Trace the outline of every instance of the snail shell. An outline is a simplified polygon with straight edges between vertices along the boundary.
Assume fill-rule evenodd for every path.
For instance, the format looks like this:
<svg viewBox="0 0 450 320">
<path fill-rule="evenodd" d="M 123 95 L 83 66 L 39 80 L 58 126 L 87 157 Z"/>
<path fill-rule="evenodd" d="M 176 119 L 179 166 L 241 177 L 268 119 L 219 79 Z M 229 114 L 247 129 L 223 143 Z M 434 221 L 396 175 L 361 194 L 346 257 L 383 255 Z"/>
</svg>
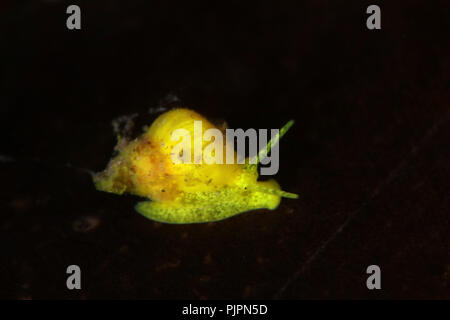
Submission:
<svg viewBox="0 0 450 320">
<path fill-rule="evenodd" d="M 276 180 L 258 181 L 257 164 L 249 164 L 248 158 L 245 164 L 226 164 L 190 163 L 173 163 L 173 150 L 179 142 L 171 140 L 173 131 L 181 128 L 189 131 L 192 145 L 198 144 L 203 150 L 210 142 L 203 140 L 203 132 L 198 137 L 199 141 L 194 141 L 194 121 L 202 121 L 202 130 L 218 129 L 203 116 L 189 109 L 174 109 L 160 115 L 140 137 L 121 146 L 119 154 L 111 160 L 105 170 L 94 175 L 94 184 L 98 190 L 120 194 L 129 193 L 150 199 L 150 201 L 139 202 L 135 207 L 138 212 L 152 220 L 168 223 L 198 223 L 222 220 L 246 211 L 264 208 L 273 210 L 278 206 L 282 197 L 297 198 L 297 195 L 281 191 Z M 230 151 L 227 144 L 223 144 L 223 155 Z M 287 131 L 287 125 L 280 132 Z M 235 158 L 237 154 L 232 150 Z"/>
</svg>

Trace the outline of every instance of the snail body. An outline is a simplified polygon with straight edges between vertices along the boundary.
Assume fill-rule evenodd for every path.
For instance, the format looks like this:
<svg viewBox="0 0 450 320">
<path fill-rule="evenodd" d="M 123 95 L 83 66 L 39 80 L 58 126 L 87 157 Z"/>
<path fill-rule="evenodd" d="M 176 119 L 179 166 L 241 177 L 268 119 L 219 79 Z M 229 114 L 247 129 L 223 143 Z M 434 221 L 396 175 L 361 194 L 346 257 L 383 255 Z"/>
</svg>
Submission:
<svg viewBox="0 0 450 320">
<path fill-rule="evenodd" d="M 139 202 L 135 207 L 138 212 L 148 218 L 159 222 L 180 224 L 209 222 L 222 220 L 246 211 L 265 208 L 273 210 L 279 205 L 282 197 L 297 198 L 297 195 L 281 191 L 276 180 L 258 181 L 257 164 L 251 164 L 248 158 L 243 164 L 235 163 L 208 163 L 195 161 L 195 153 L 191 155 L 192 163 L 174 163 L 173 158 L 178 141 L 174 141 L 172 134 L 176 130 L 181 128 L 190 133 L 192 145 L 201 147 L 204 152 L 210 143 L 203 140 L 203 133 L 196 138 L 194 122 L 201 121 L 204 130 L 212 129 L 219 130 L 203 116 L 189 109 L 174 109 L 160 115 L 152 124 L 148 130 L 135 140 L 125 143 L 119 139 L 118 146 L 120 146 L 118 155 L 111 160 L 105 170 L 94 175 L 94 184 L 98 190 L 118 194 L 129 193 L 150 199 L 150 201 Z M 231 152 L 238 158 L 234 150 L 228 150 L 228 144 L 223 144 L 223 155 Z M 280 138 L 292 123 L 285 126 L 276 139 Z M 266 152 L 270 149 L 270 141 Z"/>
</svg>

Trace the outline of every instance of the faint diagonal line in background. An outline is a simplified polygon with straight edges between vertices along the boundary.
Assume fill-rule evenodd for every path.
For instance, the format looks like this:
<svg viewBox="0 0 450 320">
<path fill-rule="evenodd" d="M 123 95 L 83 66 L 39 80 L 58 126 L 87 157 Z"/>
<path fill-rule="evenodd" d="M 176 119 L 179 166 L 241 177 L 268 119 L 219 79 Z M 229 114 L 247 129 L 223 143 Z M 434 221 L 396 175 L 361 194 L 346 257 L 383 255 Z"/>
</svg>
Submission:
<svg viewBox="0 0 450 320">
<path fill-rule="evenodd" d="M 423 147 L 439 130 L 450 118 L 450 112 L 447 112 L 446 114 L 434 123 L 417 143 L 413 145 L 409 153 L 390 171 L 388 175 L 372 192 L 367 200 L 362 203 L 360 207 L 350 212 L 347 218 L 327 240 L 321 245 L 318 248 L 307 260 L 302 266 L 302 267 L 292 274 L 279 290 L 277 291 L 273 297 L 275 299 L 280 299 L 286 290 L 288 288 L 299 279 L 302 274 L 308 269 L 311 264 L 328 246 L 347 226 L 354 218 L 357 215 L 372 201 L 378 196 L 383 189 L 394 181 L 398 177 L 400 173 L 406 166 L 410 159 L 414 158 Z"/>
</svg>

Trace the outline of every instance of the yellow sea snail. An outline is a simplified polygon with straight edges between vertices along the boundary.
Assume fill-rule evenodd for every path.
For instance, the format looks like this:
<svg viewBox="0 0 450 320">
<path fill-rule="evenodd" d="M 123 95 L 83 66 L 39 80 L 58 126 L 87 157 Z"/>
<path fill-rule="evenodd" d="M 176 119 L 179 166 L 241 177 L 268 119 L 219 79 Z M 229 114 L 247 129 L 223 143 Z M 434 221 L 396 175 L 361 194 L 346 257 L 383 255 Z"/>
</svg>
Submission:
<svg viewBox="0 0 450 320">
<path fill-rule="evenodd" d="M 134 207 L 139 213 L 154 221 L 179 224 L 200 223 L 222 220 L 246 211 L 265 208 L 273 210 L 279 205 L 282 197 L 297 199 L 297 195 L 280 190 L 279 184 L 275 180 L 258 181 L 258 167 L 259 158 L 270 150 L 270 149 L 292 125 L 293 121 L 288 122 L 257 156 L 256 162 L 246 158 L 244 163 L 217 163 L 209 164 L 204 162 L 198 163 L 175 163 L 173 159 L 174 149 L 178 142 L 173 140 L 172 133 L 181 128 L 190 133 L 194 133 L 194 121 L 201 121 L 204 129 L 218 129 L 204 117 L 192 110 L 181 108 L 171 110 L 161 114 L 143 134 L 134 140 L 125 142 L 119 137 L 118 147 L 119 153 L 109 163 L 105 170 L 94 175 L 94 184 L 98 190 L 119 194 L 128 193 L 147 198 L 151 201 L 140 202 Z M 204 150 L 209 143 L 205 141 L 196 141 L 192 138 L 193 145 L 199 146 Z M 225 143 L 224 152 L 229 147 Z M 237 154 L 233 151 L 235 159 Z"/>
</svg>

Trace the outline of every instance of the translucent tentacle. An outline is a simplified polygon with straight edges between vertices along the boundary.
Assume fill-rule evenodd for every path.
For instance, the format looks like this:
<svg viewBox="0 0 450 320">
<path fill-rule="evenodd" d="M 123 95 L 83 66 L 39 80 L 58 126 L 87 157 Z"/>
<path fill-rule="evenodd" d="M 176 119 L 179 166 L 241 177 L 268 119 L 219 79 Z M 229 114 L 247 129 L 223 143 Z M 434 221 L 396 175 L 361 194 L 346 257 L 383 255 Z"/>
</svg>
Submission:
<svg viewBox="0 0 450 320">
<path fill-rule="evenodd" d="M 255 163 L 259 163 L 261 159 L 265 158 L 270 151 L 272 147 L 273 146 L 282 138 L 287 131 L 291 128 L 295 121 L 294 120 L 290 120 L 280 129 L 279 133 L 268 142 L 265 148 L 263 148 L 259 151 L 258 155 L 255 156 L 257 161 Z M 250 161 L 255 159 L 253 158 L 248 162 L 252 164 L 252 161 Z"/>
</svg>

